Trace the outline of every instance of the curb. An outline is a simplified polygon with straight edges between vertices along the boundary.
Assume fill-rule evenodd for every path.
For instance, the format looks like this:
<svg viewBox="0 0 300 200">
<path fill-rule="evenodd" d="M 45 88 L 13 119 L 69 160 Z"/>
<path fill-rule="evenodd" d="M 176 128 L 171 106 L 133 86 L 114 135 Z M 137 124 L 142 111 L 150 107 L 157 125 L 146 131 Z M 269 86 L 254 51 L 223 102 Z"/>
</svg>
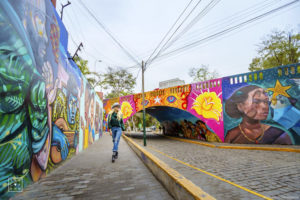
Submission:
<svg viewBox="0 0 300 200">
<path fill-rule="evenodd" d="M 145 149 L 141 147 L 131 139 L 124 135 L 122 135 L 123 137 L 131 148 L 139 157 L 143 162 L 150 170 L 157 179 L 164 185 L 167 190 L 175 199 L 180 200 L 194 199 L 199 200 L 214 200 L 216 199 L 205 192 L 199 187 L 173 169 L 153 155 Z"/>
<path fill-rule="evenodd" d="M 210 144 L 203 142 L 192 140 L 182 138 L 178 138 L 164 135 L 161 136 L 163 136 L 170 139 L 184 142 L 191 143 L 195 144 L 209 147 L 214 148 L 227 149 L 231 149 L 248 150 L 254 150 L 271 151 L 276 151 L 287 152 L 291 152 L 300 153 L 300 149 L 289 148 L 271 147 L 260 147 L 242 146 L 231 146 L 219 145 Z"/>
</svg>

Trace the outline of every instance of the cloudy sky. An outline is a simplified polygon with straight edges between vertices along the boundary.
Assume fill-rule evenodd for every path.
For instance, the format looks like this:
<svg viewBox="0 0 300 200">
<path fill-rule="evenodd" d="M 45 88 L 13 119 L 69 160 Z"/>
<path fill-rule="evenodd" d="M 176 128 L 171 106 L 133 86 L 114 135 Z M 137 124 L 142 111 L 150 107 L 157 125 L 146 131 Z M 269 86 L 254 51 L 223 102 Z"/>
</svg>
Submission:
<svg viewBox="0 0 300 200">
<path fill-rule="evenodd" d="M 147 59 L 181 13 L 191 0 L 74 0 L 69 0 L 72 4 L 64 9 L 63 21 L 69 33 L 69 50 L 72 55 L 81 41 L 85 48 L 78 54 L 89 61 L 89 66 L 92 71 L 105 72 L 107 66 L 128 68 L 137 64 L 125 54 L 91 16 L 80 2 L 81 1 L 95 16 L 139 62 Z M 149 65 L 145 75 L 145 90 L 149 91 L 158 88 L 158 82 L 178 77 L 188 83 L 193 82 L 188 73 L 190 67 L 198 67 L 202 64 L 209 65 L 210 70 L 217 70 L 222 77 L 240 73 L 247 72 L 249 64 L 256 55 L 257 46 L 265 36 L 275 29 L 300 31 L 300 1 L 297 3 L 270 15 L 212 40 L 203 42 L 192 48 L 186 48 L 173 54 L 162 56 Z M 192 27 L 167 49 L 163 51 L 161 55 L 212 35 L 216 33 L 293 1 L 294 0 L 245 0 L 241 1 L 231 0 L 221 0 L 205 15 L 200 18 Z M 209 4 L 212 0 L 202 0 L 179 29 L 177 33 L 181 32 L 189 23 L 193 19 Z M 129 68 L 130 72 L 137 76 L 137 85 L 133 91 L 141 92 L 141 74 L 139 68 Z M 199 1 L 193 0 L 182 18 L 183 20 Z M 61 4 L 65 4 L 68 0 L 57 0 L 57 11 L 61 11 Z"/>
</svg>

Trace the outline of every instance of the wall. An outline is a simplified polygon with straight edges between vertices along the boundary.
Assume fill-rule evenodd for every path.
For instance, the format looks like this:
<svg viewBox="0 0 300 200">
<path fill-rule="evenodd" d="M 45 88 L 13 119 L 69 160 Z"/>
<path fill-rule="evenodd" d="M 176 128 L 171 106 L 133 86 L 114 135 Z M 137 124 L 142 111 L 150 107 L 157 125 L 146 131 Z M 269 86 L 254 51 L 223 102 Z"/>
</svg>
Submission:
<svg viewBox="0 0 300 200">
<path fill-rule="evenodd" d="M 221 142 L 249 144 L 300 144 L 300 64 L 294 64 L 292 65 L 284 66 L 252 73 L 239 74 L 234 76 L 202 82 L 185 85 L 147 92 L 145 94 L 145 104 L 146 112 L 155 117 L 162 125 L 164 134 L 213 142 Z M 118 101 L 121 105 L 121 109 L 124 114 L 124 121 L 126 121 L 136 113 L 142 110 L 142 94 L 135 94 L 127 96 L 108 100 L 104 100 L 104 108 L 108 114 L 112 104 Z"/>
<path fill-rule="evenodd" d="M 23 188 L 45 176 L 64 161 L 86 148 L 102 135 L 102 127 L 103 105 L 100 99 L 91 88 L 74 62 L 69 57 L 71 56 L 67 53 L 68 33 L 59 18 L 50 0 L 25 0 L 21 1 L 13 0 L 0 0 L 0 96 L 0 198 L 7 199 Z"/>
<path fill-rule="evenodd" d="M 300 69 L 300 64 L 285 66 L 257 72 L 237 75 L 233 77 L 229 77 L 223 78 L 223 94 L 224 118 L 225 142 L 236 143 L 252 143 L 275 144 L 300 144 Z M 246 135 L 252 135 L 257 136 L 251 138 Z"/>
</svg>

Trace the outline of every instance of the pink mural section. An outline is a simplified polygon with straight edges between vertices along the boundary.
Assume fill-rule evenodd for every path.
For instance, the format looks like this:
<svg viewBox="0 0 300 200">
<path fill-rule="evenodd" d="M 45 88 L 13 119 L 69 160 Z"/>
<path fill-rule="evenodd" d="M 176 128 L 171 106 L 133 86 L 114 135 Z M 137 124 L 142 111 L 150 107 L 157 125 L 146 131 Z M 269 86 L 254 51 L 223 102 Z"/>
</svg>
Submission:
<svg viewBox="0 0 300 200">
<path fill-rule="evenodd" d="M 224 143 L 224 133 L 223 110 L 222 87 L 222 79 L 216 79 L 205 82 L 200 82 L 191 84 L 191 91 L 188 97 L 188 102 L 187 111 L 189 112 L 204 122 Z"/>
<path fill-rule="evenodd" d="M 129 118 L 133 116 L 136 112 L 136 107 L 134 99 L 134 95 L 130 95 L 128 96 L 124 96 L 120 97 L 119 102 L 120 100 L 121 110 L 123 114 L 124 123 L 126 123 Z"/>
</svg>

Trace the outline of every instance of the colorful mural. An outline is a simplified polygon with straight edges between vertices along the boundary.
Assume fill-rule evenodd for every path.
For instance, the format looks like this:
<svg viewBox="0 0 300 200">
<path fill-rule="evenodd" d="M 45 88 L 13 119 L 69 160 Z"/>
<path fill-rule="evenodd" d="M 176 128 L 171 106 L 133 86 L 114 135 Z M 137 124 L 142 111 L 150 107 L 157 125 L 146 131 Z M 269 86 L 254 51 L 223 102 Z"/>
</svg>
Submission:
<svg viewBox="0 0 300 200">
<path fill-rule="evenodd" d="M 282 66 L 267 70 L 237 75 L 213 80 L 146 92 L 144 104 L 147 112 L 161 122 L 164 134 L 213 142 L 221 142 L 251 144 L 300 144 L 300 63 L 287 66 Z M 115 102 L 119 102 L 124 115 L 124 121 L 126 121 L 136 113 L 142 111 L 142 94 L 129 95 L 129 96 L 112 99 L 104 100 L 106 113 L 110 110 L 110 106 Z"/>
<path fill-rule="evenodd" d="M 232 77 L 223 78 L 223 95 L 225 111 L 224 113 L 225 133 L 225 142 L 235 143 L 278 144 L 300 144 L 300 89 L 299 85 L 300 77 L 300 64 L 285 66 L 258 72 L 239 75 Z"/>
<path fill-rule="evenodd" d="M 103 106 L 102 102 L 89 85 L 74 62 L 70 59 L 67 50 L 68 35 L 51 2 L 46 0 L 26 0 L 22 1 L 12 0 L 0 0 L 0 7 L 0 102 L 0 199 L 7 199 L 29 184 L 43 177 L 62 162 L 91 144 L 102 135 L 102 126 Z"/>
</svg>

